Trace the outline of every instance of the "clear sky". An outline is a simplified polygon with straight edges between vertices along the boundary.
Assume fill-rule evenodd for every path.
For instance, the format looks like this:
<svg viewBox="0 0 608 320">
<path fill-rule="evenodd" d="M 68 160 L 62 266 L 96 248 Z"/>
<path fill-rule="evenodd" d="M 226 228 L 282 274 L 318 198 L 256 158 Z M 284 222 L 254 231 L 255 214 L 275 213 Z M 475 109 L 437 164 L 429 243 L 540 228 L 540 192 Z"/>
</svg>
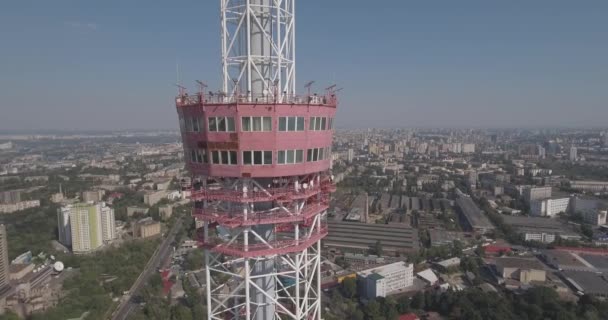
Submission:
<svg viewBox="0 0 608 320">
<path fill-rule="evenodd" d="M 608 126 L 608 0 L 519 0 L 499 1 L 477 0 L 382 0 L 297 0 L 297 49 L 298 86 L 303 93 L 302 85 L 309 80 L 316 80 L 318 90 L 333 82 L 344 88 L 337 123 L 338 127 L 375 127 L 404 126 L 461 127 Z M 220 73 L 219 0 L 97 0 L 5 0 L 0 7 L 0 130 L 23 129 L 104 129 L 177 128 L 177 118 L 173 103 L 177 59 L 180 64 L 182 83 L 195 90 L 195 79 L 206 80 L 213 88 L 219 88 Z"/>
</svg>

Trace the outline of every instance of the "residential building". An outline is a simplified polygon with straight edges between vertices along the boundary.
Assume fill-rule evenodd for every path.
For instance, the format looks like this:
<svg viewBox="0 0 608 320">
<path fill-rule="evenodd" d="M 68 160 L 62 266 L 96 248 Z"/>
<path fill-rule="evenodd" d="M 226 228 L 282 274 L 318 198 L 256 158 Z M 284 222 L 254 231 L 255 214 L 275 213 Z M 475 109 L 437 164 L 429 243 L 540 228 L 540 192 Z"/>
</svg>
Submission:
<svg viewBox="0 0 608 320">
<path fill-rule="evenodd" d="M 83 202 L 98 202 L 102 201 L 103 196 L 106 192 L 102 190 L 95 190 L 93 191 L 85 191 L 81 193 L 81 198 Z"/>
<path fill-rule="evenodd" d="M 465 143 L 466 144 L 462 144 L 462 153 L 475 153 L 475 144 Z"/>
<path fill-rule="evenodd" d="M 40 201 L 38 200 L 30 200 L 26 201 L 22 201 L 12 204 L 0 204 L 0 213 L 11 213 L 15 212 L 32 208 L 39 207 L 40 205 Z"/>
<path fill-rule="evenodd" d="M 19 202 L 21 202 L 21 191 L 19 190 L 8 190 L 10 191 L 6 191 L 0 192 L 0 204 L 15 204 Z"/>
<path fill-rule="evenodd" d="M 147 214 L 149 210 L 148 208 L 140 207 L 135 207 L 129 206 L 131 207 L 127 207 L 127 216 L 130 217 L 137 213 L 142 214 Z"/>
<path fill-rule="evenodd" d="M 102 202 L 97 204 L 81 203 L 64 206 L 58 210 L 58 217 L 59 241 L 63 244 L 72 248 L 72 252 L 77 253 L 87 253 L 99 248 L 105 243 L 109 242 L 115 238 L 115 227 L 114 210 Z"/>
<path fill-rule="evenodd" d="M 146 238 L 158 235 L 161 233 L 161 226 L 159 222 L 153 220 L 153 219 L 149 217 L 139 220 L 134 227 L 134 237 Z"/>
<path fill-rule="evenodd" d="M 413 272 L 413 264 L 412 265 L 402 261 L 363 271 L 357 273 L 357 279 L 360 286 L 360 294 L 367 299 L 372 299 L 378 297 L 385 297 L 390 294 L 398 292 L 408 287 L 413 285 L 413 281 L 414 277 Z"/>
<path fill-rule="evenodd" d="M 101 214 L 101 223 L 102 241 L 105 243 L 111 242 L 112 240 L 116 239 L 116 231 L 115 218 L 114 209 L 107 206 L 102 206 L 100 214 Z"/>
<path fill-rule="evenodd" d="M 153 206 L 164 198 L 166 197 L 167 193 L 166 191 L 158 191 L 154 192 L 148 192 L 144 194 L 144 202 L 146 205 Z"/>
<path fill-rule="evenodd" d="M 577 153 L 577 148 L 573 146 L 570 148 L 569 157 L 570 161 L 574 161 L 573 162 L 577 161 L 578 158 Z"/>
<path fill-rule="evenodd" d="M 354 159 L 354 151 L 351 147 L 349 150 L 348 148 L 348 152 L 347 161 L 350 163 L 352 163 Z"/>
<path fill-rule="evenodd" d="M 5 225 L 0 224 L 0 291 L 9 285 L 10 275 L 9 263 L 8 250 L 7 237 L 7 233 Z"/>
<path fill-rule="evenodd" d="M 70 215 L 72 210 L 72 206 L 66 206 L 58 209 L 58 241 L 64 245 L 70 247 L 72 246 L 72 239 L 70 221 Z"/>
</svg>

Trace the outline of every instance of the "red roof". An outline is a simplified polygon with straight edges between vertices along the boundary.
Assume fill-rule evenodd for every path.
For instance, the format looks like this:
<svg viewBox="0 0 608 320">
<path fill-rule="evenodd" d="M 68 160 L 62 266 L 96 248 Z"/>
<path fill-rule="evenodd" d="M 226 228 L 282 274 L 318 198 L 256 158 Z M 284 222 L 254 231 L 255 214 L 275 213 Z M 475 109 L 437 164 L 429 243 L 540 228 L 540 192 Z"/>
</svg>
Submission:
<svg viewBox="0 0 608 320">
<path fill-rule="evenodd" d="M 419 320 L 419 319 L 417 315 L 413 313 L 408 313 L 410 314 L 405 314 L 400 316 L 398 319 L 399 320 Z"/>
<path fill-rule="evenodd" d="M 484 247 L 484 251 L 487 253 L 501 253 L 499 252 L 507 253 L 512 251 L 510 247 L 505 246 L 501 246 L 489 245 Z"/>
</svg>

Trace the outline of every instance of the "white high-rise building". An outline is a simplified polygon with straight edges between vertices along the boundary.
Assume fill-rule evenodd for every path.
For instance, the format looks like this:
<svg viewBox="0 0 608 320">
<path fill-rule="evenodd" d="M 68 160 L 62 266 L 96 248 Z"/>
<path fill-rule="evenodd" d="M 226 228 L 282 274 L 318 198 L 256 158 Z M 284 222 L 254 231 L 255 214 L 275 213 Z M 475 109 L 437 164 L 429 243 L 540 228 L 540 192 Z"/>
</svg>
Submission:
<svg viewBox="0 0 608 320">
<path fill-rule="evenodd" d="M 466 144 L 462 144 L 462 153 L 475 153 L 475 144 L 467 143 Z"/>
<path fill-rule="evenodd" d="M 58 218 L 59 240 L 63 245 L 71 246 L 73 253 L 87 253 L 100 248 L 103 244 L 108 242 L 115 238 L 115 225 L 114 212 L 112 208 L 106 206 L 104 202 L 94 204 L 83 203 L 65 206 L 58 210 Z"/>
<path fill-rule="evenodd" d="M 58 241 L 62 244 L 66 246 L 71 247 L 72 243 L 72 239 L 70 221 L 71 206 L 65 206 L 67 207 L 62 207 L 58 209 L 58 234 L 59 238 Z"/>
<path fill-rule="evenodd" d="M 348 149 L 348 157 L 347 159 L 349 163 L 352 163 L 354 159 L 354 149 L 350 148 L 352 149 Z"/>
<path fill-rule="evenodd" d="M 10 272 L 9 267 L 8 247 L 7 242 L 7 234 L 5 226 L 2 224 L 0 224 L 0 289 L 4 289 L 5 287 L 9 285 Z"/>
<path fill-rule="evenodd" d="M 577 153 L 577 148 L 573 146 L 573 147 L 570 148 L 569 159 L 574 162 L 577 161 L 578 158 Z"/>
<path fill-rule="evenodd" d="M 116 233 L 114 209 L 104 205 L 101 208 L 101 223 L 102 239 L 104 243 L 110 242 L 116 238 Z"/>
</svg>

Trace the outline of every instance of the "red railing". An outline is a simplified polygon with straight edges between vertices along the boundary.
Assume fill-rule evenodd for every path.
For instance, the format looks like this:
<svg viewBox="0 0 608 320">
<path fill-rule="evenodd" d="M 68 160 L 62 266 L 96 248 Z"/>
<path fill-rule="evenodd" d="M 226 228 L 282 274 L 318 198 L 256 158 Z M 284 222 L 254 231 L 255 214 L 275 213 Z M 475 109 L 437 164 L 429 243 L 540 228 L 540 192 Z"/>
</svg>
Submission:
<svg viewBox="0 0 608 320">
<path fill-rule="evenodd" d="M 231 190 L 225 189 L 213 190 L 207 189 L 197 190 L 193 190 L 191 194 L 191 199 L 195 201 L 206 200 L 221 201 L 238 202 L 243 203 L 276 201 L 283 202 L 289 202 L 298 199 L 305 199 L 317 194 L 322 191 L 322 187 L 317 186 L 305 188 L 302 187 L 297 190 L 294 188 L 268 188 L 262 191 L 249 190 L 245 192 L 241 190 Z"/>
<path fill-rule="evenodd" d="M 219 244 L 215 245 L 211 243 L 203 245 L 213 252 L 238 257 L 246 258 L 285 254 L 301 251 L 320 240 L 328 234 L 327 227 L 320 230 L 312 232 L 309 237 L 298 240 L 286 240 L 272 241 L 267 244 L 263 243 L 249 244 L 251 245 L 246 246 L 242 244 Z"/>
<path fill-rule="evenodd" d="M 216 222 L 225 227 L 232 228 L 248 226 L 274 224 L 289 223 L 306 221 L 323 211 L 328 209 L 328 205 L 324 203 L 319 203 L 305 206 L 300 214 L 295 215 L 281 210 L 248 213 L 246 220 L 242 212 L 231 213 L 214 208 L 194 209 L 193 215 L 202 220 Z"/>
<path fill-rule="evenodd" d="M 251 104 L 306 104 L 315 105 L 336 106 L 338 102 L 337 96 L 333 93 L 328 93 L 324 95 L 312 95 L 308 96 L 292 95 L 284 95 L 282 99 L 278 101 L 275 97 L 268 95 L 253 95 L 249 97 L 246 95 L 234 95 L 230 96 L 219 94 L 208 95 L 199 93 L 196 93 L 191 95 L 185 94 L 180 95 L 175 98 L 176 106 L 180 107 L 201 105 L 210 104 L 232 104 L 236 103 Z"/>
</svg>

